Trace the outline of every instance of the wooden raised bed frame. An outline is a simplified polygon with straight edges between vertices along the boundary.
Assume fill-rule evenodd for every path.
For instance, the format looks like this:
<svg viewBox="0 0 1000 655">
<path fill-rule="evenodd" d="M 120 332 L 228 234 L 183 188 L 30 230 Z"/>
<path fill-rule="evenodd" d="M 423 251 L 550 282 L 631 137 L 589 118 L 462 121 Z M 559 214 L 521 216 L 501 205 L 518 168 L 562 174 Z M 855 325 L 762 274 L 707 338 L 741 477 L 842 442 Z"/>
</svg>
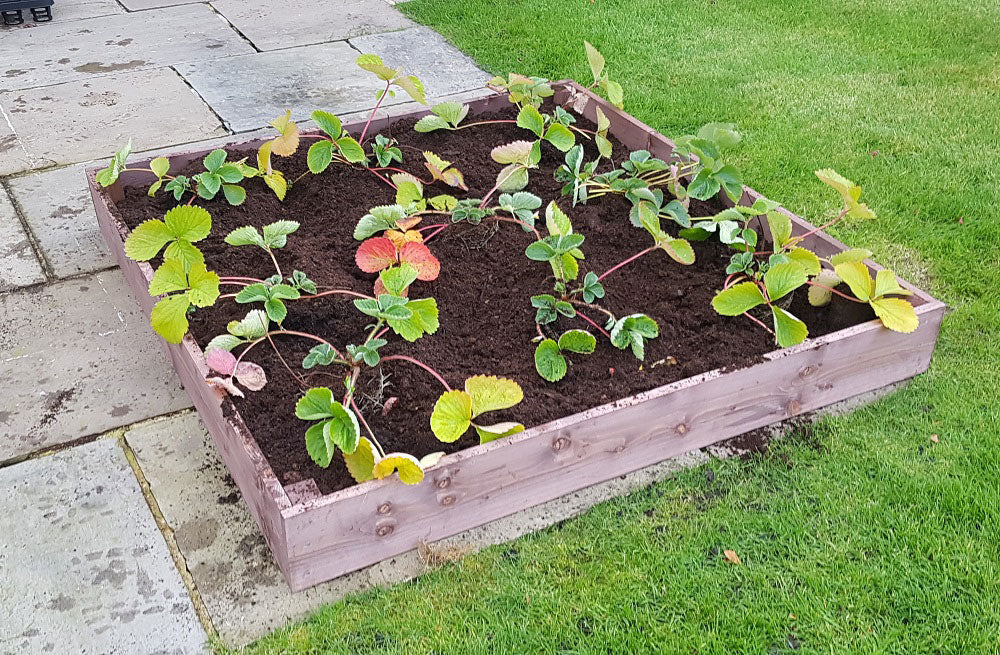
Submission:
<svg viewBox="0 0 1000 655">
<path fill-rule="evenodd" d="M 760 364 L 730 372 L 715 370 L 528 429 L 518 435 L 444 456 L 418 486 L 405 486 L 394 478 L 370 481 L 322 497 L 311 480 L 284 488 L 238 414 L 223 416 L 224 396 L 205 383 L 208 372 L 201 349 L 189 334 L 180 345 L 165 344 L 168 355 L 266 539 L 292 591 L 297 591 L 416 548 L 418 543 L 439 540 L 558 497 L 681 454 L 912 377 L 928 368 L 946 305 L 902 280 L 901 286 L 910 290 L 921 326 L 910 335 L 891 332 L 875 320 L 769 353 Z M 647 149 L 656 157 L 671 158 L 673 142 L 570 80 L 554 84 L 556 102 L 594 122 L 599 106 L 611 121 L 611 132 L 629 149 Z M 110 203 L 123 198 L 122 185 L 148 183 L 131 172 L 124 174 L 114 186 L 103 190 L 94 181 L 96 169 L 89 169 L 88 176 L 101 230 L 146 315 L 157 301 L 146 293 L 153 270 L 149 264 L 128 260 L 122 246 L 130 230 L 114 214 Z M 844 244 L 820 232 L 804 243 L 822 258 L 845 249 Z M 472 101 L 472 115 L 509 105 L 505 97 L 494 96 Z M 426 108 L 374 120 L 373 131 L 379 131 L 400 117 L 427 114 Z M 172 167 L 180 168 L 209 152 L 203 151 L 171 156 Z M 814 227 L 788 211 L 797 235 Z M 742 203 L 750 204 L 760 195 L 745 187 Z M 363 122 L 346 123 L 345 128 L 357 132 Z M 257 148 L 263 139 L 234 145 Z M 866 261 L 874 272 L 881 267 Z"/>
</svg>

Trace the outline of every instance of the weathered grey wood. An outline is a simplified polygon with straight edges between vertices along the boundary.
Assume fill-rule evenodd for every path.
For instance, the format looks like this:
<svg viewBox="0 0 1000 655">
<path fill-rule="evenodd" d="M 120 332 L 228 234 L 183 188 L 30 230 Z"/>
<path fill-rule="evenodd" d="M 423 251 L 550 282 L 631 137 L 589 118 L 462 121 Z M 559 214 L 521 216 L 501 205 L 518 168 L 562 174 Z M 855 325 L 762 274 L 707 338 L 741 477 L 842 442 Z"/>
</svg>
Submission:
<svg viewBox="0 0 1000 655">
<path fill-rule="evenodd" d="M 407 487 L 393 479 L 373 481 L 321 497 L 311 479 L 284 490 L 238 415 L 223 416 L 221 395 L 203 382 L 208 371 L 201 352 L 192 338 L 166 349 L 293 590 L 299 590 L 412 549 L 420 542 L 437 540 L 685 452 L 914 376 L 928 367 L 945 307 L 928 294 L 901 281 L 911 291 L 921 327 L 911 336 L 891 332 L 873 321 L 768 354 L 757 366 L 727 373 L 713 371 L 536 427 L 515 436 L 446 456 L 417 487 Z M 611 122 L 611 132 L 630 149 L 649 149 L 656 156 L 670 158 L 673 142 L 573 82 L 559 82 L 555 99 L 594 120 L 599 106 Z M 111 190 L 99 190 L 88 172 L 101 228 L 147 315 L 156 301 L 145 292 L 153 269 L 126 259 L 122 248 L 129 229 L 114 216 L 113 202 L 122 200 L 122 185 L 146 185 L 145 176 L 127 172 Z M 809 236 L 803 244 L 825 257 L 844 249 L 845 245 L 821 232 Z M 495 96 L 471 102 L 473 115 L 507 106 L 506 97 Z M 400 117 L 426 115 L 423 109 L 375 119 L 375 130 L 384 130 Z M 170 156 L 175 170 L 205 155 L 203 151 Z M 787 211 L 799 236 L 814 227 Z M 746 187 L 743 202 L 749 204 L 760 195 Z M 258 147 L 262 139 L 232 146 Z M 356 132 L 362 124 L 355 122 L 344 126 Z"/>
</svg>

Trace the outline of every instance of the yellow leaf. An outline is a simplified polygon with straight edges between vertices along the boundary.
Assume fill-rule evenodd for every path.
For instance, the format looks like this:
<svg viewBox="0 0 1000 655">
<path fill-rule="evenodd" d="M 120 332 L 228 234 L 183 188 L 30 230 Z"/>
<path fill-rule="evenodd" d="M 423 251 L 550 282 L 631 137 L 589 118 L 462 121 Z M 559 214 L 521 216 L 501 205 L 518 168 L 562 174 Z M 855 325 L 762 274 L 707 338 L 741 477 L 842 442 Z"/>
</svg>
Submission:
<svg viewBox="0 0 1000 655">
<path fill-rule="evenodd" d="M 367 438 L 362 437 L 359 441 L 358 445 L 354 452 L 350 454 L 344 453 L 344 458 L 347 468 L 354 479 L 359 483 L 371 480 L 374 476 L 373 472 L 375 464 L 376 453 L 372 443 Z"/>
<path fill-rule="evenodd" d="M 735 551 L 726 549 L 723 553 L 726 559 L 733 564 L 740 565 L 741 561 L 739 557 Z"/>
<path fill-rule="evenodd" d="M 835 265 L 835 273 L 849 286 L 851 290 L 858 299 L 867 302 L 872 298 L 874 291 L 874 284 L 867 266 L 861 262 L 847 262 Z"/>
<path fill-rule="evenodd" d="M 919 320 L 912 305 L 905 300 L 897 298 L 887 298 L 883 297 L 871 300 L 870 305 L 885 327 L 896 332 L 911 333 L 916 330 L 919 325 Z"/>
<path fill-rule="evenodd" d="M 485 412 L 509 408 L 519 403 L 523 398 L 523 390 L 515 381 L 501 377 L 480 375 L 471 377 L 466 380 L 465 389 L 472 401 L 473 418 Z"/>
<path fill-rule="evenodd" d="M 424 477 L 424 472 L 416 458 L 406 453 L 389 453 L 375 464 L 373 474 L 375 478 L 382 479 L 398 472 L 401 482 L 411 485 L 420 483 Z"/>
<path fill-rule="evenodd" d="M 418 243 L 422 242 L 423 238 L 420 232 L 415 230 L 407 230 L 405 233 L 398 230 L 388 230 L 383 234 L 387 238 L 396 246 L 397 250 L 401 249 L 406 242 L 414 242 Z"/>
<path fill-rule="evenodd" d="M 290 120 L 290 110 L 287 110 L 285 116 L 279 117 L 269 124 L 279 132 L 279 136 L 272 140 L 272 152 L 277 155 L 282 156 L 289 156 L 295 153 L 298 147 L 299 141 L 299 134 L 297 124 Z"/>
</svg>

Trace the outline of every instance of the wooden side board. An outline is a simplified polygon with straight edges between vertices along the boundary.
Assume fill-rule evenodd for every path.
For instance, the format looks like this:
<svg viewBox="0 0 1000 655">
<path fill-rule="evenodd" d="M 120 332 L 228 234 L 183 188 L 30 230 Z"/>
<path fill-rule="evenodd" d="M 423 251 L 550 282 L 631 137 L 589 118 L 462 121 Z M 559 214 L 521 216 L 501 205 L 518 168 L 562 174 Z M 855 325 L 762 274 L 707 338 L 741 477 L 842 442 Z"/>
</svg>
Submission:
<svg viewBox="0 0 1000 655">
<path fill-rule="evenodd" d="M 921 327 L 912 335 L 892 333 L 873 321 L 768 354 L 761 364 L 731 372 L 713 371 L 536 427 L 520 434 L 443 457 L 419 486 L 407 487 L 393 479 L 372 481 L 325 496 L 294 493 L 293 503 L 230 402 L 203 381 L 208 371 L 203 354 L 189 335 L 180 345 L 166 345 L 171 360 L 260 527 L 290 587 L 297 591 L 415 548 L 419 542 L 441 539 L 552 499 L 695 449 L 910 377 L 928 368 L 945 307 L 928 294 L 902 281 L 913 292 Z M 630 149 L 649 149 L 655 156 L 670 158 L 673 142 L 571 81 L 557 82 L 555 100 L 594 121 L 598 106 L 609 117 L 612 133 Z M 145 183 L 129 172 L 108 191 L 97 187 L 92 169 L 88 174 L 101 228 L 147 316 L 156 300 L 146 293 L 152 267 L 128 260 L 122 249 L 129 230 L 114 214 L 114 202 L 122 198 L 122 185 Z M 845 248 L 843 243 L 817 232 L 804 243 L 823 257 Z M 493 111 L 509 103 L 502 96 L 473 101 L 471 114 Z M 170 156 L 177 169 L 204 155 L 203 151 Z M 375 123 L 380 130 L 399 117 L 426 114 L 426 109 L 378 119 Z M 814 227 L 791 213 L 795 234 L 804 234 Z M 746 187 L 743 202 L 749 204 L 760 194 Z M 252 140 L 233 147 L 257 147 L 261 142 Z"/>
</svg>

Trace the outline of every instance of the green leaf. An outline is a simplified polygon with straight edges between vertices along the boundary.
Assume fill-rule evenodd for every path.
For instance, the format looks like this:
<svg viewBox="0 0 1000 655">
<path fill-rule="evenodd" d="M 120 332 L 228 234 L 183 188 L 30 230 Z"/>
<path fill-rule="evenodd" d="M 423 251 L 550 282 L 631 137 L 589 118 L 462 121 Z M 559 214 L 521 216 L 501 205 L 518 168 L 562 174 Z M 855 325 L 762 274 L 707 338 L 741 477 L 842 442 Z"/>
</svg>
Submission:
<svg viewBox="0 0 1000 655">
<path fill-rule="evenodd" d="M 242 226 L 231 231 L 224 239 L 225 243 L 234 246 L 254 245 L 262 248 L 266 247 L 263 239 L 257 229 L 251 226 Z"/>
<path fill-rule="evenodd" d="M 213 199 L 220 189 L 222 184 L 222 178 L 214 173 L 204 172 L 192 177 L 198 183 L 197 188 L 197 192 L 199 196 L 205 199 Z"/>
<path fill-rule="evenodd" d="M 781 249 L 787 242 L 791 236 L 792 228 L 792 224 L 790 218 L 781 212 L 772 211 L 767 213 L 767 221 L 772 243 L 775 250 Z"/>
<path fill-rule="evenodd" d="M 572 234 L 573 230 L 571 220 L 559 207 L 555 201 L 550 201 L 545 210 L 545 225 L 550 235 L 557 236 L 562 236 Z"/>
<path fill-rule="evenodd" d="M 530 131 L 540 138 L 543 136 L 545 127 L 544 119 L 538 110 L 530 104 L 526 104 L 519 112 L 516 120 L 516 124 L 521 127 Z"/>
<path fill-rule="evenodd" d="M 427 133 L 442 129 L 452 129 L 448 121 L 441 117 L 432 114 L 425 116 L 418 120 L 414 126 L 414 130 L 421 133 Z"/>
<path fill-rule="evenodd" d="M 430 420 L 432 432 L 442 442 L 451 443 L 459 439 L 471 427 L 472 413 L 472 396 L 465 391 L 453 390 L 444 392 L 436 402 Z"/>
<path fill-rule="evenodd" d="M 807 280 L 807 275 L 800 265 L 792 262 L 771 266 L 764 275 L 764 282 L 769 301 L 773 303 L 799 287 L 805 284 Z"/>
<path fill-rule="evenodd" d="M 452 125 L 457 127 L 460 122 L 466 117 L 470 109 L 469 105 L 464 105 L 457 102 L 449 101 L 440 103 L 432 107 L 432 112 Z"/>
<path fill-rule="evenodd" d="M 743 192 L 742 177 L 738 169 L 730 165 L 726 165 L 714 173 L 714 177 L 721 185 L 730 199 L 734 202 L 738 202 L 742 196 Z"/>
<path fill-rule="evenodd" d="M 379 312 L 378 317 L 387 320 L 405 320 L 411 318 L 413 313 L 406 305 L 408 301 L 404 298 L 393 296 L 389 294 L 383 294 L 378 297 Z"/>
<path fill-rule="evenodd" d="M 190 302 L 186 294 L 178 294 L 163 298 L 154 306 L 151 315 L 151 324 L 154 330 L 170 343 L 176 344 L 181 342 L 189 327 L 187 312 L 190 306 Z"/>
<path fill-rule="evenodd" d="M 701 169 L 692 181 L 687 190 L 690 197 L 701 200 L 707 200 L 717 195 L 721 187 L 720 182 L 713 177 L 708 169 Z"/>
<path fill-rule="evenodd" d="M 227 351 L 232 351 L 232 349 L 244 343 L 244 340 L 238 337 L 228 334 L 223 334 L 215 337 L 205 346 L 204 351 L 206 353 L 214 349 L 219 349 Z"/>
<path fill-rule="evenodd" d="M 505 164 L 522 164 L 527 165 L 531 157 L 531 153 L 533 146 L 533 142 L 521 140 L 504 144 L 496 147 L 491 150 L 491 158 L 498 163 Z"/>
<path fill-rule="evenodd" d="M 333 363 L 337 356 L 336 353 L 329 344 L 318 344 L 310 349 L 310 350 L 304 358 L 302 364 L 302 368 L 306 369 L 310 369 L 320 365 L 327 366 Z"/>
<path fill-rule="evenodd" d="M 163 247 L 175 237 L 163 221 L 151 219 L 140 224 L 134 229 L 126 240 L 124 247 L 126 255 L 134 261 L 147 261 L 156 256 Z"/>
<path fill-rule="evenodd" d="M 372 54 L 363 54 L 356 58 L 356 65 L 365 70 L 374 74 L 384 81 L 390 81 L 397 75 L 398 71 L 390 68 L 384 64 L 382 60 L 378 55 Z"/>
<path fill-rule="evenodd" d="M 814 253 L 804 248 L 796 247 L 785 253 L 790 260 L 800 266 L 807 275 L 812 276 L 819 275 L 821 268 L 821 264 L 818 256 Z"/>
<path fill-rule="evenodd" d="M 252 310 L 242 319 L 238 321 L 232 321 L 227 325 L 227 329 L 232 335 L 243 338 L 250 339 L 257 339 L 263 337 L 267 332 L 269 328 L 269 320 L 266 314 L 263 310 Z"/>
<path fill-rule="evenodd" d="M 658 242 L 658 246 L 662 249 L 673 259 L 679 263 L 686 265 L 694 264 L 695 258 L 695 254 L 692 246 L 687 240 L 680 238 L 669 238 Z"/>
<path fill-rule="evenodd" d="M 587 58 L 593 77 L 595 83 L 600 81 L 605 67 L 605 59 L 599 51 L 588 42 L 584 41 Z"/>
<path fill-rule="evenodd" d="M 337 139 L 341 137 L 342 131 L 342 124 L 340 119 L 332 113 L 320 110 L 314 110 L 311 114 L 311 118 L 321 130 L 333 139 Z"/>
<path fill-rule="evenodd" d="M 213 305 L 219 296 L 219 276 L 214 272 L 206 270 L 206 266 L 202 263 L 191 266 L 188 276 L 189 289 L 187 294 L 192 304 L 198 307 L 205 307 Z"/>
<path fill-rule="evenodd" d="M 610 339 L 613 345 L 620 349 L 630 347 L 634 355 L 640 360 L 644 360 L 644 341 L 648 338 L 654 338 L 658 336 L 658 326 L 654 320 L 643 314 L 635 314 L 618 319 L 610 331 Z"/>
<path fill-rule="evenodd" d="M 866 249 L 852 248 L 836 254 L 830 257 L 830 264 L 835 267 L 840 264 L 851 262 L 860 262 L 872 256 L 872 252 Z"/>
<path fill-rule="evenodd" d="M 213 172 L 217 171 L 225 162 L 227 157 L 226 151 L 222 149 L 215 149 L 205 157 L 203 161 L 204 166 L 208 171 Z"/>
<path fill-rule="evenodd" d="M 211 217 L 208 211 L 201 207 L 184 205 L 175 207 L 167 212 L 164 217 L 164 223 L 174 239 L 187 241 L 193 243 L 200 241 L 209 235 L 212 226 Z"/>
<path fill-rule="evenodd" d="M 263 226 L 262 230 L 263 234 L 263 240 L 266 246 L 270 248 L 283 248 L 286 244 L 288 235 L 295 232 L 300 227 L 300 223 L 296 221 L 286 220 L 281 220 Z"/>
<path fill-rule="evenodd" d="M 199 264 L 204 264 L 204 257 L 200 250 L 187 241 L 180 240 L 172 242 L 168 245 L 164 252 L 164 260 L 171 259 L 175 259 L 181 261 L 187 267 L 193 266 Z"/>
<path fill-rule="evenodd" d="M 904 333 L 911 333 L 916 330 L 919 325 L 919 320 L 912 305 L 905 300 L 898 298 L 889 298 L 881 297 L 870 300 L 870 305 L 885 327 L 891 330 Z"/>
<path fill-rule="evenodd" d="M 465 383 L 465 390 L 470 396 L 472 400 L 473 418 L 485 412 L 509 408 L 519 403 L 523 398 L 523 392 L 520 386 L 512 380 L 495 376 L 477 375 L 467 379 Z"/>
<path fill-rule="evenodd" d="M 387 321 L 389 325 L 399 336 L 408 341 L 413 342 L 425 334 L 432 334 L 436 332 L 439 326 L 438 309 L 434 298 L 424 298 L 423 299 L 411 300 L 407 302 L 406 307 L 412 314 L 408 319 L 400 320 L 391 319 Z"/>
<path fill-rule="evenodd" d="M 222 189 L 225 197 L 228 203 L 233 206 L 237 206 L 242 205 L 246 198 L 246 191 L 240 186 L 233 184 L 223 184 Z"/>
<path fill-rule="evenodd" d="M 287 315 L 287 308 L 281 300 L 272 298 L 265 302 L 264 307 L 269 319 L 280 325 Z"/>
<path fill-rule="evenodd" d="M 314 424 L 308 428 L 305 435 L 307 451 L 313 461 L 322 468 L 327 468 L 330 464 L 335 451 L 326 434 L 325 426 L 325 422 Z"/>
<path fill-rule="evenodd" d="M 296 403 L 295 412 L 296 417 L 302 420 L 317 420 L 329 418 L 333 416 L 332 408 L 333 402 L 333 393 L 328 387 L 316 387 L 308 390 Z"/>
<path fill-rule="evenodd" d="M 822 169 L 815 172 L 819 179 L 840 193 L 849 217 L 860 219 L 876 219 L 875 213 L 864 204 L 858 202 L 862 191 L 860 186 L 831 169 Z"/>
<path fill-rule="evenodd" d="M 556 341 L 552 339 L 545 339 L 537 345 L 534 355 L 534 359 L 536 370 L 541 377 L 550 382 L 556 382 L 562 379 L 565 375 L 567 371 L 567 363 L 565 358 L 562 354 Z"/>
<path fill-rule="evenodd" d="M 503 422 L 487 426 L 474 425 L 476 431 L 480 438 L 480 443 L 484 444 L 525 431 L 524 425 L 516 422 Z"/>
<path fill-rule="evenodd" d="M 558 346 L 561 350 L 582 354 L 589 354 L 593 353 L 596 347 L 596 338 L 590 333 L 584 330 L 578 329 L 573 329 L 565 332 L 559 337 Z"/>
<path fill-rule="evenodd" d="M 328 140 L 316 140 L 309 148 L 307 154 L 307 165 L 310 171 L 314 174 L 319 174 L 326 170 L 332 161 L 333 151 L 333 143 Z"/>
<path fill-rule="evenodd" d="M 603 286 L 600 282 L 597 274 L 591 271 L 586 274 L 584 280 L 583 285 L 584 301 L 590 303 L 605 296 L 605 290 Z"/>
<path fill-rule="evenodd" d="M 522 190 L 526 187 L 529 181 L 529 175 L 527 169 L 521 164 L 509 164 L 501 170 L 497 177 L 497 190 L 504 192 L 513 192 Z"/>
<path fill-rule="evenodd" d="M 886 295 L 913 295 L 910 291 L 903 289 L 899 284 L 895 274 L 891 270 L 885 269 L 881 269 L 876 274 L 874 290 L 873 296 L 877 298 Z"/>
<path fill-rule="evenodd" d="M 273 171 L 272 173 L 266 174 L 263 177 L 265 183 L 275 194 L 279 200 L 283 200 L 287 192 L 288 184 L 283 174 L 279 171 Z"/>
<path fill-rule="evenodd" d="M 800 320 L 782 308 L 772 305 L 771 308 L 773 314 L 776 339 L 778 343 L 782 347 L 789 347 L 800 343 L 805 340 L 808 335 L 808 330 L 806 325 Z"/>
<path fill-rule="evenodd" d="M 171 259 L 163 262 L 155 271 L 148 288 L 149 295 L 154 297 L 164 294 L 187 290 L 188 286 L 187 274 L 183 263 L 175 259 Z"/>
<path fill-rule="evenodd" d="M 397 222 L 407 217 L 405 209 L 398 204 L 374 207 L 360 219 L 353 233 L 354 239 L 362 241 L 382 231 L 390 229 L 397 229 Z"/>
<path fill-rule="evenodd" d="M 552 123 L 545 132 L 544 139 L 563 152 L 570 150 L 575 144 L 575 136 L 568 128 L 560 123 Z"/>
<path fill-rule="evenodd" d="M 360 427 L 356 417 L 350 409 L 335 401 L 331 405 L 332 418 L 324 423 L 324 437 L 334 444 L 346 453 L 353 453 L 357 448 L 360 438 Z"/>
<path fill-rule="evenodd" d="M 346 136 L 336 140 L 337 147 L 341 154 L 348 162 L 355 163 L 365 162 L 367 157 L 363 148 L 354 137 Z"/>
<path fill-rule="evenodd" d="M 416 268 L 409 264 L 405 263 L 383 270 L 379 275 L 383 285 L 388 293 L 397 296 L 402 296 L 404 292 L 418 278 L 418 272 Z"/>
<path fill-rule="evenodd" d="M 237 303 L 242 304 L 257 302 L 265 302 L 271 297 L 267 285 L 260 283 L 254 283 L 242 288 L 236 295 L 234 299 Z"/>
<path fill-rule="evenodd" d="M 753 282 L 741 282 L 718 293 L 712 300 L 712 305 L 716 312 L 724 316 L 736 316 L 767 302 L 759 287 Z"/>
<path fill-rule="evenodd" d="M 361 483 L 374 478 L 373 472 L 376 458 L 376 452 L 371 441 L 364 437 L 361 437 L 353 453 L 343 455 L 348 470 L 357 483 Z"/>
<path fill-rule="evenodd" d="M 169 158 L 164 157 L 157 157 L 150 162 L 150 170 L 159 178 L 161 178 L 169 172 L 170 166 Z"/>
<path fill-rule="evenodd" d="M 873 297 L 875 286 L 870 274 L 868 267 L 862 262 L 858 261 L 849 261 L 835 266 L 835 272 L 850 288 L 852 292 L 858 299 L 867 302 Z"/>
</svg>

